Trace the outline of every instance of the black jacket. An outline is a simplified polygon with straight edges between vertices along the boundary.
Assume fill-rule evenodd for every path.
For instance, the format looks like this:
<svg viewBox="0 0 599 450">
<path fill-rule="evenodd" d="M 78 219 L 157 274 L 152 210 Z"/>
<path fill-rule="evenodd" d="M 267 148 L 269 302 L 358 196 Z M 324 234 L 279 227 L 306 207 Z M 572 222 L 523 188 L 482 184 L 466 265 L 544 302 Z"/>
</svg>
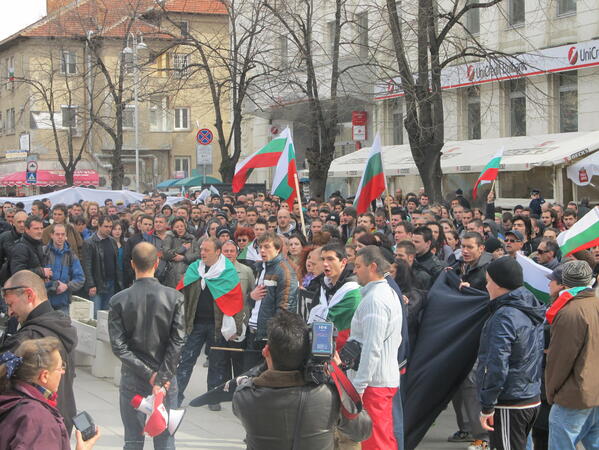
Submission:
<svg viewBox="0 0 599 450">
<path fill-rule="evenodd" d="M 301 371 L 285 371 L 267 370 L 257 377 L 244 380 L 238 387 L 233 398 L 233 412 L 240 420 L 246 431 L 247 450 L 272 450 L 291 449 L 300 402 L 301 392 L 305 391 L 305 397 L 297 441 L 297 450 L 333 450 L 335 428 L 351 439 L 357 442 L 367 439 L 371 432 L 372 424 L 365 410 L 353 420 L 348 420 L 341 414 L 339 396 L 334 386 L 329 384 L 306 385 Z"/>
<path fill-rule="evenodd" d="M 35 240 L 25 233 L 15 244 L 12 249 L 10 257 L 10 272 L 13 274 L 21 270 L 29 270 L 35 273 L 43 279 L 45 279 L 43 268 L 43 262 L 44 258 L 43 253 L 43 244 L 41 240 Z"/>
<path fill-rule="evenodd" d="M 18 240 L 21 240 L 22 234 L 17 232 L 14 226 L 12 229 L 4 232 L 0 234 L 0 266 L 2 274 L 2 278 L 0 281 L 3 284 L 7 280 L 10 275 L 10 271 L 9 262 L 12 249 Z"/>
<path fill-rule="evenodd" d="M 490 305 L 492 313 L 482 329 L 478 356 L 477 383 L 479 399 L 484 413 L 489 414 L 496 405 L 509 406 L 539 401 L 540 397 L 543 353 L 544 349 L 544 333 L 545 307 L 523 286 L 491 301 Z"/>
<path fill-rule="evenodd" d="M 494 260 L 491 254 L 487 252 L 483 252 L 474 266 L 472 266 L 466 263 L 461 259 L 457 260 L 452 266 L 452 268 L 460 277 L 461 281 L 469 283 L 472 288 L 479 290 L 486 291 L 486 267 Z"/>
<path fill-rule="evenodd" d="M 104 263 L 105 259 L 101 241 L 96 232 L 92 236 L 84 241 L 82 264 L 85 275 L 85 290 L 87 291 L 92 288 L 96 288 L 98 293 L 104 292 L 106 279 Z M 107 237 L 112 241 L 114 252 L 114 264 L 116 268 L 117 280 L 115 280 L 115 291 L 119 291 L 123 285 L 123 274 L 118 268 L 117 260 L 118 248 L 116 243 L 112 237 Z"/>
<path fill-rule="evenodd" d="M 431 278 L 431 284 L 433 284 L 442 270 L 447 266 L 442 262 L 434 255 L 429 251 L 423 255 L 415 257 L 413 265 L 414 271 L 419 269 L 423 270 L 429 274 Z"/>
<path fill-rule="evenodd" d="M 53 309 L 49 301 L 44 301 L 31 312 L 18 331 L 12 335 L 4 335 L 0 344 L 0 353 L 7 351 L 15 351 L 19 344 L 25 340 L 53 336 L 59 339 L 61 346 L 60 352 L 62 358 L 66 363 L 66 373 L 62 376 L 59 387 L 57 408 L 63 416 L 69 435 L 72 429 L 72 419 L 77 413 L 73 387 L 75 375 L 74 350 L 77 344 L 77 330 L 72 326 L 70 318 L 60 312 Z"/>
<path fill-rule="evenodd" d="M 114 354 L 141 379 L 148 382 L 153 373 L 157 371 L 156 384 L 162 385 L 171 380 L 175 374 L 185 336 L 183 295 L 174 289 L 161 285 L 156 278 L 143 278 L 135 281 L 132 286 L 118 293 L 111 298 L 109 305 L 109 318 L 108 323 L 111 345 Z"/>
</svg>

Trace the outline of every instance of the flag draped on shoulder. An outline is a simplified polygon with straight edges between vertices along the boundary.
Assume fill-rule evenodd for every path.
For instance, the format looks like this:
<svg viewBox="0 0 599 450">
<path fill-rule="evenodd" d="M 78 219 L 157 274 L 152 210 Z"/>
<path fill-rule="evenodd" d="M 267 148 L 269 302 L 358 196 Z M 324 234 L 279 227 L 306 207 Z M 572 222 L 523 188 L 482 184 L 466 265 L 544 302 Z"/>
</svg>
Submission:
<svg viewBox="0 0 599 450">
<path fill-rule="evenodd" d="M 500 167 L 504 149 L 502 147 L 489 162 L 480 174 L 474 186 L 472 194 L 474 199 L 476 199 L 478 187 L 483 184 L 491 183 L 493 181 L 497 179 L 498 173 Z"/>
<path fill-rule="evenodd" d="M 519 253 L 516 254 L 516 259 L 523 271 L 523 276 L 524 286 L 540 301 L 545 304 L 548 304 L 550 295 L 549 286 L 549 279 L 546 277 L 553 272 L 549 269 L 536 263 L 531 259 Z"/>
<path fill-rule="evenodd" d="M 289 128 L 286 128 L 278 138 L 285 137 L 286 143 L 277 163 L 273 181 L 271 193 L 286 201 L 289 205 L 291 211 L 294 202 L 297 196 L 295 180 L 297 173 L 296 161 L 294 147 Z"/>
<path fill-rule="evenodd" d="M 198 281 L 202 281 L 202 288 L 207 286 L 217 305 L 222 312 L 228 316 L 233 316 L 243 309 L 243 296 L 239 277 L 233 263 L 227 258 L 221 255 L 216 263 L 207 270 L 205 265 L 202 260 L 198 260 L 191 264 L 178 284 L 176 289 L 180 290 L 189 285 Z"/>
<path fill-rule="evenodd" d="M 287 127 L 281 134 L 273 139 L 263 147 L 236 165 L 234 176 L 232 182 L 232 188 L 235 193 L 239 192 L 245 185 L 252 170 L 256 168 L 264 168 L 277 166 L 281 156 L 287 147 L 288 141 L 290 137 L 290 133 Z"/>
<path fill-rule="evenodd" d="M 370 151 L 364 172 L 360 181 L 354 202 L 354 206 L 359 214 L 366 212 L 371 202 L 380 196 L 386 189 L 386 181 L 383 168 L 382 157 L 382 150 L 379 133 L 377 133 Z"/>
<path fill-rule="evenodd" d="M 567 256 L 572 253 L 599 245 L 599 208 L 594 207 L 569 229 L 559 234 L 556 241 L 559 245 L 563 256 Z"/>
</svg>

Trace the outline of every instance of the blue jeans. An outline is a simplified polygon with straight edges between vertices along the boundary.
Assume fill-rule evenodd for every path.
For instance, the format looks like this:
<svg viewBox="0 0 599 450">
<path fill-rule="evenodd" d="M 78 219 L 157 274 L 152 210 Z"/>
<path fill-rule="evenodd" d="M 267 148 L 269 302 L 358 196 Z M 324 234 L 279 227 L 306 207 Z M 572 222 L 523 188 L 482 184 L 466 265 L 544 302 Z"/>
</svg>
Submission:
<svg viewBox="0 0 599 450">
<path fill-rule="evenodd" d="M 554 404 L 551 409 L 549 416 L 549 450 L 575 450 L 578 443 L 581 442 L 586 450 L 599 450 L 599 407 L 578 410 L 566 408 L 556 404 Z"/>
<path fill-rule="evenodd" d="M 109 301 L 115 293 L 115 280 L 105 281 L 105 287 L 102 292 L 97 291 L 96 295 L 90 299 L 94 304 L 94 319 L 97 319 L 97 310 L 107 310 Z"/>
<path fill-rule="evenodd" d="M 403 409 L 403 401 L 401 393 L 399 388 L 393 398 L 392 408 L 393 422 L 394 433 L 397 444 L 397 450 L 404 450 L 404 425 L 403 418 L 404 420 Z"/>
<path fill-rule="evenodd" d="M 145 414 L 134 409 L 130 404 L 131 399 L 136 395 L 141 395 L 145 397 L 151 393 L 152 387 L 147 380 L 140 379 L 127 366 L 123 365 L 121 371 L 121 379 L 119 393 L 120 412 L 124 428 L 124 450 L 139 450 L 143 449 L 145 438 L 143 434 L 143 429 L 145 424 L 146 418 Z M 167 450 L 175 450 L 175 441 L 174 436 L 171 436 L 167 428 L 162 434 L 153 438 L 154 449 Z M 173 377 L 171 384 L 164 401 L 165 407 L 169 410 L 176 407 L 177 399 L 177 384 L 176 377 Z"/>
<path fill-rule="evenodd" d="M 179 404 L 180 406 L 184 398 L 184 392 L 189 382 L 195 365 L 204 345 L 213 346 L 214 338 L 214 323 L 194 323 L 193 329 L 187 337 L 181 353 L 181 360 L 177 370 L 177 378 L 179 389 Z M 209 363 L 207 381 L 207 386 L 208 390 L 218 386 L 221 378 L 218 374 L 215 366 L 212 362 L 212 358 L 209 358 Z"/>
</svg>

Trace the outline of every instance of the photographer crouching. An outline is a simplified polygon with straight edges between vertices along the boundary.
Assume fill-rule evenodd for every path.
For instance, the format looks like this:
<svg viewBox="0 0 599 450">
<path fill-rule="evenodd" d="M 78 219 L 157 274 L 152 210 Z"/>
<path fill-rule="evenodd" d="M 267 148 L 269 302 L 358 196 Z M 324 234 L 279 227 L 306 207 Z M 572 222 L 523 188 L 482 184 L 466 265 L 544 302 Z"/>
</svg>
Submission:
<svg viewBox="0 0 599 450">
<path fill-rule="evenodd" d="M 268 368 L 255 378 L 248 378 L 240 382 L 233 398 L 233 412 L 241 421 L 246 431 L 247 450 L 278 450 L 282 449 L 303 450 L 334 450 L 334 431 L 338 430 L 352 440 L 358 442 L 368 438 L 371 432 L 372 424 L 366 412 L 362 411 L 351 420 L 342 413 L 339 393 L 331 382 L 318 384 L 306 378 L 306 364 L 311 353 L 311 341 L 308 327 L 299 315 L 282 310 L 269 321 L 267 332 L 267 343 L 262 352 Z"/>
</svg>

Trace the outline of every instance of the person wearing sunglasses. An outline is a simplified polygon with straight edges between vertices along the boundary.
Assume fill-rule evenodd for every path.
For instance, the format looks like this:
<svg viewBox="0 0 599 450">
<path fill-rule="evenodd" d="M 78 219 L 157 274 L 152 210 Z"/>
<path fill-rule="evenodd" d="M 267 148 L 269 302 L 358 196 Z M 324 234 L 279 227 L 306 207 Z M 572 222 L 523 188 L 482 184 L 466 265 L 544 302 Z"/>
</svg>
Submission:
<svg viewBox="0 0 599 450">
<path fill-rule="evenodd" d="M 522 249 L 524 242 L 524 238 L 521 232 L 517 230 L 512 229 L 512 230 L 505 232 L 505 248 L 507 253 L 510 257 L 515 258 L 517 253 Z"/>
<path fill-rule="evenodd" d="M 535 261 L 539 264 L 544 266 L 553 271 L 560 263 L 558 256 L 560 255 L 559 246 L 556 241 L 546 238 L 542 239 L 537 248 Z"/>
<path fill-rule="evenodd" d="M 62 414 L 69 436 L 72 429 L 72 419 L 77 413 L 73 387 L 73 383 L 75 375 L 74 362 L 74 353 L 77 342 L 77 330 L 72 326 L 70 318 L 63 313 L 54 310 L 48 299 L 46 288 L 43 280 L 37 275 L 30 271 L 24 270 L 16 273 L 9 278 L 0 291 L 8 306 L 9 316 L 16 318 L 21 326 L 14 334 L 4 334 L 0 340 L 0 353 L 8 351 L 15 352 L 21 343 L 26 340 L 42 337 L 51 336 L 59 339 L 60 344 L 59 349 L 62 360 L 66 361 L 67 367 L 66 373 L 60 379 L 60 394 L 57 400 L 57 409 Z M 0 448 L 4 448 L 1 444 Z"/>
<path fill-rule="evenodd" d="M 62 377 L 67 368 L 60 354 L 61 343 L 55 336 L 23 341 L 14 352 L 5 352 L 0 355 L 0 415 L 2 419 L 2 433 L 0 433 L 0 449 L 21 448 L 32 450 L 70 450 L 69 436 L 60 412 L 56 408 L 56 399 Z M 99 430 L 95 436 L 87 441 L 83 441 L 81 433 L 76 431 L 77 441 L 76 450 L 92 449 L 100 436 Z"/>
</svg>

